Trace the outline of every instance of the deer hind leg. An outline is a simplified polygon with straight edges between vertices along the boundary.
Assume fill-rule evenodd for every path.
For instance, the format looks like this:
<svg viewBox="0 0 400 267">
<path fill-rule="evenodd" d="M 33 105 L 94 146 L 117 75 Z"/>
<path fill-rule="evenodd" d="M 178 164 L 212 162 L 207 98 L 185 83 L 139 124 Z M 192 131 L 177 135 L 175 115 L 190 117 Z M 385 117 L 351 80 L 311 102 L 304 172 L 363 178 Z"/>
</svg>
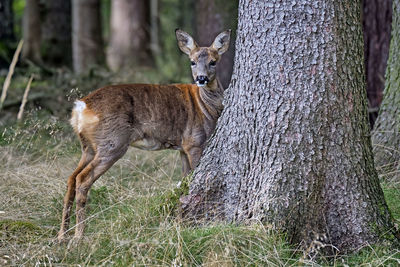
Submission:
<svg viewBox="0 0 400 267">
<path fill-rule="evenodd" d="M 83 139 L 81 140 L 82 150 L 82 155 L 79 163 L 77 167 L 68 179 L 67 184 L 67 190 L 64 199 L 62 218 L 60 230 L 58 234 L 58 239 L 61 243 L 65 238 L 65 235 L 68 230 L 70 219 L 71 211 L 73 203 L 75 196 L 76 178 L 79 173 L 87 166 L 89 162 L 93 160 L 94 156 L 94 152 L 92 148 L 87 145 L 86 141 Z"/>
<path fill-rule="evenodd" d="M 85 224 L 85 208 L 87 200 L 88 191 L 95 181 L 103 174 L 119 159 L 125 154 L 128 148 L 128 144 L 122 146 L 118 149 L 114 149 L 110 151 L 99 149 L 94 158 L 77 176 L 76 181 L 76 226 L 74 239 L 81 239 L 83 235 Z"/>
</svg>

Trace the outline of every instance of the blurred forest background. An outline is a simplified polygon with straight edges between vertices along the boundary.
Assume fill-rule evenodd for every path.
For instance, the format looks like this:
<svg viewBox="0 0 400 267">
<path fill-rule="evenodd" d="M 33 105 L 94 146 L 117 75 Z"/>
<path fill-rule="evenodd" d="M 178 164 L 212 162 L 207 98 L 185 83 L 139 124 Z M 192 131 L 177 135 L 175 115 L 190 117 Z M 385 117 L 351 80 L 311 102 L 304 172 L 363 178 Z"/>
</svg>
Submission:
<svg viewBox="0 0 400 267">
<path fill-rule="evenodd" d="M 23 92 L 30 76 L 34 75 L 30 93 L 27 98 L 27 110 L 40 107 L 42 113 L 63 114 L 70 109 L 70 98 L 75 98 L 108 83 L 142 82 L 163 83 L 181 83 L 191 82 L 190 69 L 187 59 L 177 48 L 174 32 L 175 28 L 180 28 L 192 34 L 201 46 L 209 45 L 215 36 L 224 29 L 231 28 L 233 33 L 231 47 L 218 66 L 218 75 L 224 87 L 228 87 L 233 66 L 235 32 L 237 21 L 238 0 L 223 1 L 219 0 L 89 0 L 82 1 L 44 0 L 0 0 L 0 83 L 4 83 L 11 62 L 19 41 L 23 39 L 24 43 L 10 87 L 0 117 L 1 125 L 16 115 L 22 99 Z M 371 127 L 376 119 L 382 98 L 385 71 L 389 48 L 392 10 L 391 1 L 364 0 L 362 18 L 364 28 L 366 75 Z"/>
<path fill-rule="evenodd" d="M 112 83 L 192 83 L 188 58 L 178 50 L 175 37 L 175 29 L 180 28 L 192 34 L 201 46 L 209 46 L 218 33 L 228 28 L 236 30 L 238 1 L 190 0 L 121 0 L 117 1 L 103 0 L 69 1 L 60 0 L 0 0 L 0 82 L 3 84 L 19 40 L 25 40 L 0 118 L 3 123 L 17 113 L 29 76 L 34 76 L 27 102 L 27 109 L 41 107 L 41 112 L 47 112 L 53 115 L 60 115 L 69 110 L 71 101 L 65 101 L 71 92 L 70 98 L 76 98 L 100 86 Z M 233 67 L 234 41 L 232 41 L 230 50 L 223 58 L 218 67 L 219 76 L 224 86 L 228 86 Z"/>
</svg>

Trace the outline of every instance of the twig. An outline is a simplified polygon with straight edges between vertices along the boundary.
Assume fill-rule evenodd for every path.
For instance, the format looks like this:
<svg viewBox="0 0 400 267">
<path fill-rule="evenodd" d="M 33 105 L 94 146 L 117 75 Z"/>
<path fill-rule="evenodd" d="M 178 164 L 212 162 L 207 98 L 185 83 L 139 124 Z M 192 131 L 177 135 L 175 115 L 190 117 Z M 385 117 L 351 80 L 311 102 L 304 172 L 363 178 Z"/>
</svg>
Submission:
<svg viewBox="0 0 400 267">
<path fill-rule="evenodd" d="M 23 43 L 23 40 L 21 39 L 14 54 L 12 61 L 10 65 L 8 74 L 3 85 L 2 94 L 0 100 L 0 110 L 1 110 L 7 94 L 7 90 L 8 90 L 15 67 L 18 60 L 19 55 L 21 51 Z"/>
<path fill-rule="evenodd" d="M 45 99 L 49 99 L 55 96 L 47 93 L 41 92 L 31 92 L 33 93 L 29 93 L 27 101 L 29 102 L 32 101 L 40 100 Z M 3 109 L 5 109 L 11 107 L 20 106 L 21 104 L 21 100 L 23 99 L 13 99 L 15 98 L 7 100 L 6 100 L 3 105 Z"/>
<path fill-rule="evenodd" d="M 25 105 L 27 101 L 29 91 L 30 91 L 31 84 L 33 80 L 34 76 L 32 75 L 31 75 L 25 90 L 20 107 L 17 117 L 17 119 L 19 122 L 22 118 Z"/>
</svg>

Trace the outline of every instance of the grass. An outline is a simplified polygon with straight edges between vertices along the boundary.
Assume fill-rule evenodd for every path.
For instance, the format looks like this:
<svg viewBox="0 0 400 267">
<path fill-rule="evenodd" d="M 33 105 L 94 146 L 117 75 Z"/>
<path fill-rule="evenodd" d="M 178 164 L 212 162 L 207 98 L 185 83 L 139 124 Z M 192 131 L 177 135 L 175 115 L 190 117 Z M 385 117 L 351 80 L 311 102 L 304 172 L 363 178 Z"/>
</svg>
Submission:
<svg viewBox="0 0 400 267">
<path fill-rule="evenodd" d="M 394 248 L 382 247 L 367 247 L 354 254 L 334 259 L 320 259 L 316 262 L 303 261 L 301 252 L 287 242 L 283 234 L 270 229 L 261 224 L 245 225 L 235 225 L 216 223 L 200 227 L 193 227 L 182 223 L 171 212 L 173 207 L 165 206 L 166 201 L 175 202 L 178 190 L 176 186 L 180 180 L 180 162 L 177 154 L 169 151 L 148 152 L 132 149 L 93 185 L 89 196 L 87 229 L 84 239 L 78 247 L 68 248 L 66 244 L 53 243 L 59 227 L 62 205 L 62 200 L 66 184 L 66 179 L 76 165 L 79 158 L 79 146 L 65 122 L 40 118 L 32 113 L 23 124 L 4 128 L 0 140 L 0 244 L 0 263 L 7 266 L 33 265 L 92 266 L 106 265 L 121 266 L 286 266 L 306 265 L 323 266 L 329 265 L 342 266 L 394 266 L 400 264 L 400 252 Z M 385 184 L 384 188 L 386 199 L 396 219 L 400 219 L 400 197 L 398 186 Z"/>
<path fill-rule="evenodd" d="M 4 120 L 0 122 L 0 266 L 182 266 L 296 266 L 301 265 L 324 266 L 398 266 L 400 262 L 400 251 L 395 248 L 380 246 L 366 247 L 353 254 L 331 259 L 321 258 L 314 262 L 304 261 L 302 252 L 288 243 L 284 234 L 271 229 L 262 224 L 238 225 L 215 223 L 205 226 L 195 227 L 184 224 L 173 214 L 174 206 L 183 188 L 176 188 L 180 180 L 180 161 L 176 152 L 169 151 L 153 152 L 145 152 L 133 148 L 93 185 L 89 195 L 87 228 L 83 240 L 78 247 L 68 248 L 67 244 L 58 244 L 54 242 L 60 223 L 63 196 L 66 188 L 66 179 L 76 166 L 80 156 L 79 145 L 67 122 L 65 113 L 55 111 L 50 113 L 41 109 L 30 110 L 23 123 L 17 124 L 8 123 Z M 400 185 L 395 183 L 383 184 L 386 200 L 396 220 L 400 221 Z M 80 90 L 64 92 L 74 96 L 81 94 Z M 45 81 L 37 80 L 36 85 L 46 86 Z M 15 90 L 10 91 L 10 95 L 17 94 Z"/>
</svg>

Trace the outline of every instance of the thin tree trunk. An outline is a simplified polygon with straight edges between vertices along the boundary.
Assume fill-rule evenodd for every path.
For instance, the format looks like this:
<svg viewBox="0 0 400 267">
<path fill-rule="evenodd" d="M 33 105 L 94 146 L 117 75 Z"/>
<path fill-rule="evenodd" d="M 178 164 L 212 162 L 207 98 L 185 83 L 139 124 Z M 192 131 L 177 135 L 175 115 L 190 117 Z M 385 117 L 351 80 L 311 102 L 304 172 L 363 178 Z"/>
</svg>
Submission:
<svg viewBox="0 0 400 267">
<path fill-rule="evenodd" d="M 26 2 L 24 13 L 23 22 L 23 34 L 24 44 L 22 54 L 22 58 L 30 60 L 37 63 L 42 63 L 41 52 L 41 28 L 40 11 L 39 0 L 31 0 Z"/>
<path fill-rule="evenodd" d="M 150 18 L 150 9 L 149 5 L 150 1 L 136 0 L 114 0 L 111 4 L 111 35 L 107 57 L 107 61 L 110 68 L 115 71 L 123 67 L 130 67 L 138 64 L 141 65 L 147 65 L 151 63 L 150 36 L 149 32 Z"/>
<path fill-rule="evenodd" d="M 0 57 L 0 69 L 8 68 L 11 61 L 13 50 L 14 52 L 15 46 L 14 48 L 15 39 L 13 25 L 14 27 L 13 19 L 12 0 L 0 0 L 0 44 L 3 48 L 3 53 L 7 54 Z"/>
<path fill-rule="evenodd" d="M 71 31 L 71 1 L 59 0 L 44 0 L 44 11 L 42 17 L 42 45 L 44 53 L 43 56 L 45 62 L 51 65 L 60 66 L 70 65 L 72 61 Z"/>
<path fill-rule="evenodd" d="M 14 25 L 13 21 L 12 0 L 0 0 L 0 40 L 13 40 L 14 38 L 14 34 L 13 25 Z"/>
<path fill-rule="evenodd" d="M 73 59 L 73 68 L 76 73 L 86 73 L 91 67 L 103 63 L 104 57 L 102 36 L 101 27 L 100 4 L 100 0 L 72 0 L 72 16 L 72 29 L 73 33 L 72 37 Z"/>
<path fill-rule="evenodd" d="M 160 51 L 159 37 L 160 33 L 159 26 L 159 0 L 151 0 L 150 3 L 150 37 L 151 43 L 150 47 L 151 49 L 152 55 L 159 55 Z"/>
<path fill-rule="evenodd" d="M 389 59 L 386 71 L 386 78 L 384 95 L 383 100 L 373 133 L 372 138 L 374 146 L 375 162 L 379 172 L 381 174 L 388 179 L 396 178 L 396 180 L 400 179 L 400 105 L 400 33 L 400 0 L 393 0 L 393 13 L 392 34 L 392 38 L 390 46 L 390 52 Z"/>
<path fill-rule="evenodd" d="M 183 217 L 209 220 L 220 219 L 232 222 L 243 222 L 260 221 L 285 230 L 292 241 L 312 245 L 317 239 L 330 248 L 335 247 L 341 252 L 357 249 L 366 244 L 377 242 L 383 233 L 395 233 L 392 222 L 374 166 L 367 117 L 367 106 L 363 66 L 363 45 L 359 3 L 329 0 L 310 0 L 274 2 L 259 0 L 248 1 L 241 0 L 239 4 L 239 16 L 234 74 L 224 102 L 225 108 L 218 122 L 214 136 L 210 141 L 194 174 L 188 195 L 181 198 Z"/>
<path fill-rule="evenodd" d="M 384 77 L 389 53 L 389 49 L 392 14 L 392 0 L 363 0 L 363 15 L 365 64 L 366 66 L 367 93 L 369 102 L 370 114 L 370 122 L 372 127 L 378 114 L 379 107 L 382 100 L 382 95 L 384 87 Z"/>
<path fill-rule="evenodd" d="M 197 35 L 196 40 L 198 40 L 200 46 L 209 46 L 217 35 L 221 32 L 229 28 L 232 28 L 232 33 L 236 32 L 237 14 L 237 0 L 228 2 L 220 0 L 198 0 L 196 3 L 196 31 Z M 234 43 L 235 37 L 234 35 L 229 49 L 220 60 L 217 71 L 219 80 L 220 80 L 224 88 L 228 87 L 231 77 L 233 69 L 234 51 Z"/>
</svg>

